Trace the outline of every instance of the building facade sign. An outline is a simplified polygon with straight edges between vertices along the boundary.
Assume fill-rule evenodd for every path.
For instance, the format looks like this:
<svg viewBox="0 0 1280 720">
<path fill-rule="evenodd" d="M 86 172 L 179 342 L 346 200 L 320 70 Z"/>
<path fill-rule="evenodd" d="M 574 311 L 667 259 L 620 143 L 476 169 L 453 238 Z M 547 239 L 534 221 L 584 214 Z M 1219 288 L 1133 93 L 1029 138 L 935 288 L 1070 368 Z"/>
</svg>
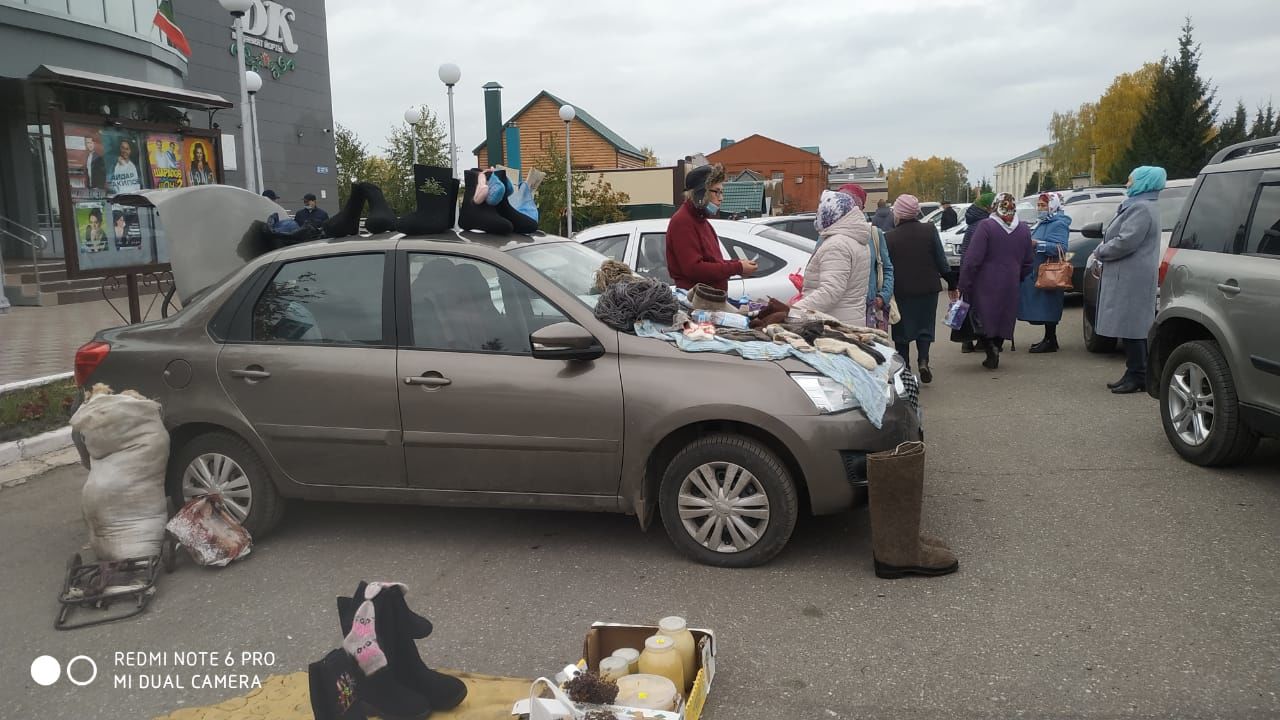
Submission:
<svg viewBox="0 0 1280 720">
<path fill-rule="evenodd" d="M 245 18 L 245 39 L 246 51 L 245 66 L 262 74 L 268 74 L 276 80 L 297 67 L 294 58 L 286 56 L 298 53 L 299 47 L 294 38 L 290 23 L 296 18 L 295 10 L 272 0 L 255 0 Z M 232 56 L 236 53 L 235 32 L 232 28 L 229 52 Z"/>
</svg>

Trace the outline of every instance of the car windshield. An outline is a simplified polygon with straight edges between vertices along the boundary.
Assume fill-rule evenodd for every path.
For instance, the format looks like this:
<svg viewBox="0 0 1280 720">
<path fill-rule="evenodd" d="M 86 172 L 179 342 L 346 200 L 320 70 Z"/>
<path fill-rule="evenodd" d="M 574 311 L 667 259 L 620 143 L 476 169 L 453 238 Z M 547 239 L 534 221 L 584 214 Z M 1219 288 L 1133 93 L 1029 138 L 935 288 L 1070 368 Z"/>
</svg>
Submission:
<svg viewBox="0 0 1280 720">
<path fill-rule="evenodd" d="M 1158 207 L 1161 220 L 1161 231 L 1171 232 L 1180 218 L 1181 212 L 1190 193 L 1191 185 L 1177 187 L 1167 187 L 1161 191 L 1158 197 Z"/>
<path fill-rule="evenodd" d="M 771 227 L 766 227 L 758 232 L 756 235 L 768 239 L 804 252 L 812 254 L 816 249 L 816 241 L 791 233 L 775 229 Z"/>
<path fill-rule="evenodd" d="M 607 257 L 576 242 L 565 241 L 534 244 L 511 250 L 511 254 L 527 264 L 569 293 L 573 295 L 590 308 L 595 308 L 598 297 L 593 291 L 596 273 Z"/>
<path fill-rule="evenodd" d="M 1101 222 L 1104 228 L 1109 225 L 1116 215 L 1117 208 L 1122 200 L 1121 196 L 1112 198 L 1098 198 L 1073 204 L 1063 209 L 1071 219 L 1070 227 L 1071 231 L 1078 231 L 1086 225 L 1097 222 Z"/>
</svg>

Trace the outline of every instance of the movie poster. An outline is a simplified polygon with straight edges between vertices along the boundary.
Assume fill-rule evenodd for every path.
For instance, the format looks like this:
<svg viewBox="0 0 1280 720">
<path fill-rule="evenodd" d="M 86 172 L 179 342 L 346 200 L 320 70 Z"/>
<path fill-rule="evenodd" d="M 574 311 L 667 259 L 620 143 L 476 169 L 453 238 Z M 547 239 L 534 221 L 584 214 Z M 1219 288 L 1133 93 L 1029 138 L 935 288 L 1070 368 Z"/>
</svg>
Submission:
<svg viewBox="0 0 1280 720">
<path fill-rule="evenodd" d="M 145 188 L 145 179 L 141 169 L 144 160 L 138 132 L 132 130 L 119 128 L 111 128 L 100 131 L 103 140 L 106 171 L 106 187 L 109 195 L 136 192 Z"/>
<path fill-rule="evenodd" d="M 69 124 L 65 126 L 65 147 L 67 159 L 68 182 L 73 200 L 103 199 L 107 194 L 107 168 L 105 158 L 105 148 L 100 127 L 85 126 Z"/>
<path fill-rule="evenodd" d="M 109 238 L 109 226 L 110 214 L 106 204 L 100 201 L 83 201 L 75 203 L 75 219 L 77 234 L 77 241 L 80 254 L 102 253 L 111 249 L 111 244 Z"/>
<path fill-rule="evenodd" d="M 211 139 L 199 137 L 200 138 L 186 138 L 184 142 L 183 156 L 186 173 L 186 185 L 191 186 L 217 184 L 219 180 L 215 169 L 216 165 L 213 149 L 213 145 Z"/>
<path fill-rule="evenodd" d="M 183 159 L 184 154 L 181 148 L 182 138 L 176 134 L 148 133 L 147 138 L 147 155 L 151 181 L 150 187 L 154 189 L 166 189 L 183 187 L 185 172 Z"/>
</svg>

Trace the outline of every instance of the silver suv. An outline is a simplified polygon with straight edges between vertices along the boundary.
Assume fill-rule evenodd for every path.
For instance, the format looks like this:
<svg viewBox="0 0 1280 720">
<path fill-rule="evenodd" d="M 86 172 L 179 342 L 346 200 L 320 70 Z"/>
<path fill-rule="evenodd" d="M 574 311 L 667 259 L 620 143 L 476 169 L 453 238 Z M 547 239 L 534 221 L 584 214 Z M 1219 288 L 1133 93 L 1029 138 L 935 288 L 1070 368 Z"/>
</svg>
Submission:
<svg viewBox="0 0 1280 720">
<path fill-rule="evenodd" d="M 1148 392 L 1160 400 L 1160 412 L 1165 432 L 1176 451 L 1192 463 L 1209 466 L 1238 462 L 1252 453 L 1261 435 L 1280 437 L 1280 333 L 1276 332 L 1280 303 L 1280 136 L 1233 145 L 1217 153 L 1199 176 L 1160 265 L 1161 294 L 1156 321 L 1149 334 L 1149 377 L 1159 380 L 1148 384 Z"/>
</svg>

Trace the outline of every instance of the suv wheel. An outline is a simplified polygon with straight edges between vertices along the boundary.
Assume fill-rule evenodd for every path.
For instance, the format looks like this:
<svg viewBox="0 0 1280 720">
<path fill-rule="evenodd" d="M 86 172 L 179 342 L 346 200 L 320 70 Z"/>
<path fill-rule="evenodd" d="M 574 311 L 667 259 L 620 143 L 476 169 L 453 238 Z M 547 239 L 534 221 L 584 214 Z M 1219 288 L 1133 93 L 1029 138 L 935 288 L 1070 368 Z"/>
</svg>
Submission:
<svg viewBox="0 0 1280 720">
<path fill-rule="evenodd" d="M 253 450 L 240 438 L 225 432 L 209 432 L 192 438 L 174 454 L 168 471 L 167 488 L 172 502 L 179 508 L 196 497 L 213 493 L 221 494 L 227 509 L 249 532 L 255 541 L 269 533 L 281 519 L 284 506 L 264 465 Z"/>
<path fill-rule="evenodd" d="M 749 567 L 763 564 L 778 554 L 788 542 L 796 523 L 799 505 L 796 489 L 786 469 L 772 452 L 756 441 L 741 436 L 722 434 L 699 439 L 686 447 L 672 460 L 663 476 L 659 493 L 660 513 L 669 536 L 678 549 L 699 563 L 723 567 Z"/>
<path fill-rule="evenodd" d="M 1207 341 L 1193 341 L 1176 347 L 1164 363 L 1160 389 L 1160 415 L 1165 432 L 1174 449 L 1186 460 L 1202 466 L 1222 465 L 1237 462 L 1250 454 L 1258 443 L 1258 437 L 1241 421 L 1236 389 L 1227 362 L 1216 345 Z"/>
<path fill-rule="evenodd" d="M 1115 351 L 1117 344 L 1117 339 L 1098 335 L 1095 333 L 1094 321 L 1096 309 L 1092 314 L 1086 306 L 1083 313 L 1083 337 L 1087 351 L 1094 353 L 1110 353 Z"/>
</svg>

